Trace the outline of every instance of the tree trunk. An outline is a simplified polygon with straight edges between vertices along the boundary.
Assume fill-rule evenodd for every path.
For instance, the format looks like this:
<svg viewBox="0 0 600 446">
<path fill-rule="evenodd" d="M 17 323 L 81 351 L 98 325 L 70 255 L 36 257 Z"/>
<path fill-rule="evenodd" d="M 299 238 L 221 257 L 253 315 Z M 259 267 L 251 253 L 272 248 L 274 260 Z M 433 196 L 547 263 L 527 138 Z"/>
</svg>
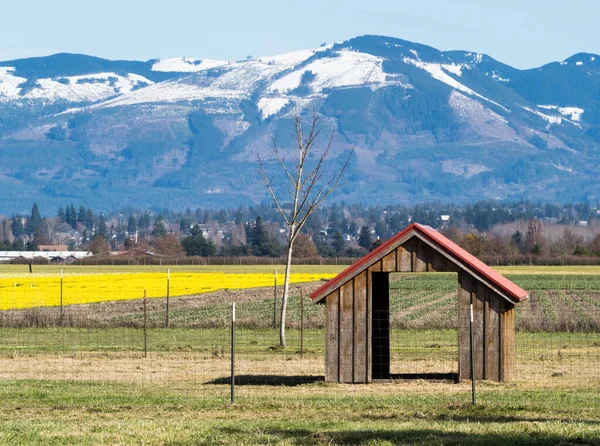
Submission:
<svg viewBox="0 0 600 446">
<path fill-rule="evenodd" d="M 286 263 L 284 284 L 284 288 L 282 300 L 280 323 L 280 343 L 281 347 L 287 347 L 285 328 L 286 330 L 286 313 L 288 300 L 289 290 L 289 285 L 291 269 L 292 254 L 293 248 L 293 242 L 289 241 L 287 249 L 287 258 Z"/>
</svg>

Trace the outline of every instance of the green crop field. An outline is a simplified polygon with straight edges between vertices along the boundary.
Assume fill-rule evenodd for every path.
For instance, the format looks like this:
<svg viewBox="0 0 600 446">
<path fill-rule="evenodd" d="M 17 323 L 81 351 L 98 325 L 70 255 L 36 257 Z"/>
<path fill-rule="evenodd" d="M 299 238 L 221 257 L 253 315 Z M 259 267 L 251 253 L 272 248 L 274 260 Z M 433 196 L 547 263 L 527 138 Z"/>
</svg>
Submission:
<svg viewBox="0 0 600 446">
<path fill-rule="evenodd" d="M 516 378 L 510 383 L 477 382 L 478 406 L 470 405 L 470 383 L 447 380 L 404 379 L 366 385 L 324 384 L 324 306 L 311 304 L 306 295 L 320 283 L 293 286 L 288 317 L 288 349 L 278 349 L 278 332 L 273 327 L 273 289 L 229 290 L 203 295 L 170 299 L 170 328 L 165 330 L 165 301 L 161 298 L 148 300 L 146 339 L 142 300 L 68 306 L 61 326 L 57 307 L 0 312 L 0 444 L 147 444 L 151 445 L 244 444 L 600 444 L 600 267 L 524 268 L 498 268 L 530 293 L 530 299 L 517 307 L 517 337 Z M 391 330 L 392 374 L 453 374 L 457 369 L 456 274 L 395 274 L 391 281 Z M 237 302 L 236 353 L 236 404 L 229 404 L 230 342 L 230 302 Z M 272 272 L 273 267 L 185 267 L 181 270 L 259 272 Z M 74 267 L 70 272 L 130 272 L 127 267 L 93 267 Z M 335 272 L 343 267 L 296 267 L 303 272 Z M 304 297 L 303 348 L 300 352 L 301 292 Z M 34 267 L 34 274 L 57 273 L 57 266 Z M 13 265 L 5 274 L 20 274 L 26 267 Z M 137 271 L 157 271 L 157 267 L 135 267 Z"/>
</svg>

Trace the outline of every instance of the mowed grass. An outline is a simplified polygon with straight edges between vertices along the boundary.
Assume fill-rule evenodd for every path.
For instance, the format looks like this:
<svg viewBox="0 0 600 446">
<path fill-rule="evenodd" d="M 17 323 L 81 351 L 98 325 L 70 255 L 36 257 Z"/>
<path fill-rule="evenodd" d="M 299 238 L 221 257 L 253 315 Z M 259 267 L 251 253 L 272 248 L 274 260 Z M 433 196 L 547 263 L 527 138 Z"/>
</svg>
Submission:
<svg viewBox="0 0 600 446">
<path fill-rule="evenodd" d="M 426 384 L 410 391 L 404 384 L 376 384 L 361 386 L 315 383 L 289 387 L 257 386 L 238 386 L 236 404 L 229 405 L 229 388 L 225 385 L 138 385 L 134 384 L 42 381 L 2 381 L 0 387 L 3 409 L 0 413 L 0 444 L 87 445 L 216 445 L 280 444 L 289 445 L 359 445 L 438 444 L 515 445 L 600 444 L 600 400 L 589 392 L 527 391 L 504 388 L 481 389 L 480 404 L 472 407 L 467 384 L 456 389 L 429 389 Z"/>
</svg>

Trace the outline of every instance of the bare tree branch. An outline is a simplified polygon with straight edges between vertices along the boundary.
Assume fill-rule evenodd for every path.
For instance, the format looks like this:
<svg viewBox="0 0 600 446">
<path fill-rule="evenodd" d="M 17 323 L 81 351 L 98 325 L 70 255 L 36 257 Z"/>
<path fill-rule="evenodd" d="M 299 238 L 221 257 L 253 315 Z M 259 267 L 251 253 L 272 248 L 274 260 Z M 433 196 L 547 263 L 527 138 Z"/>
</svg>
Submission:
<svg viewBox="0 0 600 446">
<path fill-rule="evenodd" d="M 271 185 L 271 182 L 268 178 L 264 166 L 264 164 L 259 154 L 258 159 L 260 167 L 260 173 L 263 180 L 273 200 L 277 207 L 279 212 L 284 219 L 288 227 L 290 223 L 285 212 L 281 207 L 273 189 Z"/>
<path fill-rule="evenodd" d="M 291 183 L 293 187 L 296 187 L 295 181 L 290 172 L 286 164 L 285 163 L 285 159 L 279 155 L 279 152 L 277 146 L 276 139 L 272 137 L 273 145 L 271 151 L 275 157 L 279 162 Z"/>
<path fill-rule="evenodd" d="M 301 116 L 296 108 L 294 115 L 294 130 L 292 137 L 296 144 L 294 171 L 290 168 L 281 154 L 274 138 L 271 152 L 281 167 L 289 185 L 288 196 L 290 203 L 290 210 L 286 211 L 284 207 L 284 202 L 277 195 L 273 185 L 273 180 L 268 177 L 265 164 L 259 154 L 258 159 L 260 170 L 260 174 L 278 211 L 283 218 L 288 229 L 287 259 L 280 322 L 280 340 L 282 347 L 286 346 L 285 330 L 287 305 L 289 292 L 289 280 L 291 269 L 291 263 L 294 243 L 308 219 L 319 206 L 338 186 L 349 165 L 354 150 L 353 148 L 339 171 L 327 176 L 326 162 L 331 153 L 335 132 L 332 132 L 325 147 L 316 159 L 314 167 L 308 169 L 315 144 L 321 133 L 319 126 L 320 118 L 314 109 L 308 133 L 304 134 Z"/>
</svg>

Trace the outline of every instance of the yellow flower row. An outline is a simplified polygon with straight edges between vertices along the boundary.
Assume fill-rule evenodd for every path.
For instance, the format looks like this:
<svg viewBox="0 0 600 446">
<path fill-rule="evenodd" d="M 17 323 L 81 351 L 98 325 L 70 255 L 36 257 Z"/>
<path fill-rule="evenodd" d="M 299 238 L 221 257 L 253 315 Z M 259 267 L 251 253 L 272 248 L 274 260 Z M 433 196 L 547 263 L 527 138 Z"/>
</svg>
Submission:
<svg viewBox="0 0 600 446">
<path fill-rule="evenodd" d="M 275 276 L 268 274 L 189 273 L 171 273 L 168 281 L 166 273 L 119 273 L 113 274 L 79 275 L 65 276 L 62 282 L 62 305 L 84 304 L 119 300 L 140 299 L 146 293 L 149 298 L 166 297 L 168 285 L 171 296 L 193 295 L 227 289 L 241 289 L 273 286 Z M 0 310 L 22 309 L 26 308 L 59 306 L 61 298 L 61 279 L 56 276 L 41 276 L 29 278 L 25 277 L 0 278 Z M 290 283 L 311 282 L 333 277 L 335 274 L 291 274 Z M 283 276 L 279 275 L 277 285 L 283 285 Z"/>
</svg>

